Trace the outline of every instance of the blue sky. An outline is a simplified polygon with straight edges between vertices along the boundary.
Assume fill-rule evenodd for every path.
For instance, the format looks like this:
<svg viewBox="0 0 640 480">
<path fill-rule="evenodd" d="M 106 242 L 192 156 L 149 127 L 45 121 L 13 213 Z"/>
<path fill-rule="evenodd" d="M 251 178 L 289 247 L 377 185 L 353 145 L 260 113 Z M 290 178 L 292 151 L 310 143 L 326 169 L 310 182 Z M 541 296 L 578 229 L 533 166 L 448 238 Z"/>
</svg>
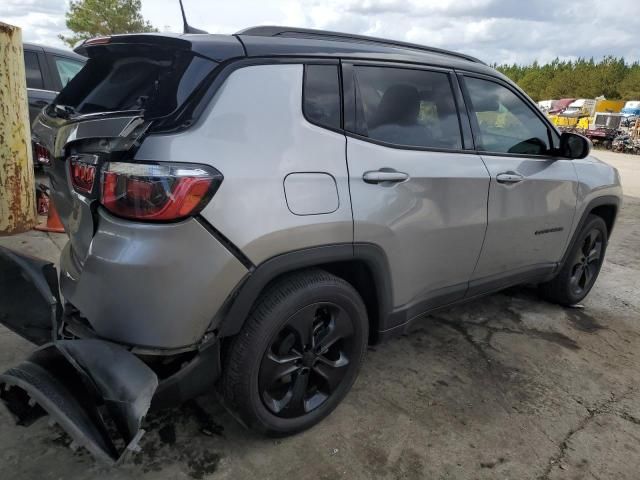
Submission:
<svg viewBox="0 0 640 480">
<path fill-rule="evenodd" d="M 419 0 L 184 0 L 190 23 L 212 33 L 232 33 L 248 26 L 272 24 L 328 29 L 405 40 L 465 52 L 489 62 L 528 63 L 533 61 L 548 62 L 557 56 L 563 59 L 592 56 L 599 58 L 607 54 L 623 56 L 629 61 L 640 60 L 640 35 L 638 25 L 640 14 L 640 0 L 563 0 L 439 0 L 433 1 Z M 24 40 L 60 46 L 57 34 L 66 32 L 64 16 L 67 6 L 67 0 L 1 0 L 0 5 L 0 20 L 22 27 Z M 161 30 L 180 31 L 182 27 L 178 0 L 142 0 L 143 15 Z"/>
</svg>

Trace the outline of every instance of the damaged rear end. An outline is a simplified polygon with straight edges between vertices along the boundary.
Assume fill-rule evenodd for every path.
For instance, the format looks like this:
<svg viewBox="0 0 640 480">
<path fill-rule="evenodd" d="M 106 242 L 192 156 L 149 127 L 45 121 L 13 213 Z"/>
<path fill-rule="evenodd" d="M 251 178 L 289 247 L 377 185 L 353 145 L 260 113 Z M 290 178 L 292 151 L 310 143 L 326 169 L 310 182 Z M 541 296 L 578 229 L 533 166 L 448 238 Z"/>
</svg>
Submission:
<svg viewBox="0 0 640 480">
<path fill-rule="evenodd" d="M 54 202 L 70 239 L 60 258 L 60 274 L 52 263 L 0 248 L 0 323 L 39 347 L 26 360 L 0 375 L 0 398 L 19 424 L 27 427 L 45 415 L 64 429 L 73 439 L 73 445 L 85 447 L 98 459 L 113 465 L 138 448 L 142 421 L 151 405 L 167 406 L 203 392 L 216 378 L 218 347 L 208 329 L 211 313 L 182 310 L 184 323 L 176 322 L 176 313 L 153 290 L 168 269 L 188 271 L 187 259 L 168 250 L 178 236 L 187 235 L 200 242 L 211 260 L 203 261 L 202 270 L 229 268 L 230 255 L 204 243 L 204 228 L 193 218 L 215 193 L 223 179 L 219 171 L 196 162 L 173 164 L 135 161 L 135 154 L 146 135 L 187 130 L 197 119 L 211 95 L 210 86 L 223 62 L 244 54 L 236 37 L 210 36 L 126 35 L 90 40 L 78 48 L 90 58 L 84 68 L 37 118 L 32 129 L 34 142 L 49 156 L 47 170 Z M 185 304 L 210 296 L 197 273 L 185 281 Z M 206 379 L 198 373 L 203 367 L 208 369 Z M 156 272 L 150 266 L 158 258 Z M 172 254 L 172 262 L 161 261 Z"/>
<path fill-rule="evenodd" d="M 22 255 L 0 247 L 0 320 L 6 327 L 40 347 L 26 360 L 0 375 L 0 398 L 16 420 L 18 425 L 28 426 L 47 414 L 51 422 L 59 425 L 73 438 L 73 445 L 85 447 L 98 459 L 106 463 L 116 463 L 129 451 L 135 451 L 143 432 L 140 427 L 158 385 L 158 379 L 154 371 L 125 349 L 112 343 L 94 339 L 61 340 L 57 334 L 62 315 L 55 268 L 51 263 Z"/>
</svg>

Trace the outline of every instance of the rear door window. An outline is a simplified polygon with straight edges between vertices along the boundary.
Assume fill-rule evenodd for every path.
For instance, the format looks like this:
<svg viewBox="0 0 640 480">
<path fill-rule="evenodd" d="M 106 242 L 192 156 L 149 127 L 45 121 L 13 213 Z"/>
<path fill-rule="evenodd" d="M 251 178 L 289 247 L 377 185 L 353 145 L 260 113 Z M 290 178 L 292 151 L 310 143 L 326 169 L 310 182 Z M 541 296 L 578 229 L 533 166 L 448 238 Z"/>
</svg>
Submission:
<svg viewBox="0 0 640 480">
<path fill-rule="evenodd" d="M 321 126 L 333 129 L 337 129 L 341 128 L 340 87 L 337 65 L 305 65 L 303 96 L 303 110 L 306 117 L 310 122 Z"/>
<path fill-rule="evenodd" d="M 373 140 L 395 145 L 442 149 L 462 149 L 462 140 L 458 116 L 448 73 L 423 70 L 372 66 L 357 66 L 354 68 L 357 93 L 357 105 L 356 109 L 357 123 L 361 131 L 356 132 Z"/>
<path fill-rule="evenodd" d="M 28 88 L 40 89 L 44 88 L 42 72 L 41 71 L 37 53 L 32 51 L 24 51 L 25 69 L 27 85 Z"/>
<path fill-rule="evenodd" d="M 63 87 L 81 70 L 84 65 L 84 63 L 74 60 L 62 57 L 56 56 L 54 58 L 56 69 L 60 79 L 61 87 Z"/>
<path fill-rule="evenodd" d="M 508 88 L 495 82 L 473 77 L 465 77 L 465 84 L 479 131 L 476 140 L 478 149 L 487 152 L 534 155 L 544 155 L 550 151 L 549 136 L 549 130 L 545 124 L 524 101 Z"/>
</svg>

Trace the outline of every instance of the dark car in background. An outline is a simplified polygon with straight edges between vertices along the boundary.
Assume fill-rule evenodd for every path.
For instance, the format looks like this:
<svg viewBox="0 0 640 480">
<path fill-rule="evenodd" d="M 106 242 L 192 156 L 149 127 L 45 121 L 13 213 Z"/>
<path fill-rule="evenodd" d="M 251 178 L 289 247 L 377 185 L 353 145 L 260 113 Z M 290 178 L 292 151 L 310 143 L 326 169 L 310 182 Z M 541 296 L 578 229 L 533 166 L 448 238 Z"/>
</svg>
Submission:
<svg viewBox="0 0 640 480">
<path fill-rule="evenodd" d="M 87 59 L 82 56 L 71 51 L 32 43 L 24 43 L 23 46 L 28 94 L 30 122 L 31 124 L 42 108 L 51 102 L 62 88 L 80 71 Z"/>
</svg>

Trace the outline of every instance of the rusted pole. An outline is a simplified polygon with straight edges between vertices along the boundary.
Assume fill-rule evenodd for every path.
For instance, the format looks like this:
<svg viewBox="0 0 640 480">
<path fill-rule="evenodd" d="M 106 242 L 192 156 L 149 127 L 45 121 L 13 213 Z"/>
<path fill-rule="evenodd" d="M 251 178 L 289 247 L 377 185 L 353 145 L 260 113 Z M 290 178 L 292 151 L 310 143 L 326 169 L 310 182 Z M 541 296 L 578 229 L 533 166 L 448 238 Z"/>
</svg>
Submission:
<svg viewBox="0 0 640 480">
<path fill-rule="evenodd" d="M 23 55 L 22 37 L 20 28 L 0 22 L 0 236 L 20 233 L 31 229 L 36 223 L 35 185 L 31 146 L 25 71 Z"/>
</svg>

